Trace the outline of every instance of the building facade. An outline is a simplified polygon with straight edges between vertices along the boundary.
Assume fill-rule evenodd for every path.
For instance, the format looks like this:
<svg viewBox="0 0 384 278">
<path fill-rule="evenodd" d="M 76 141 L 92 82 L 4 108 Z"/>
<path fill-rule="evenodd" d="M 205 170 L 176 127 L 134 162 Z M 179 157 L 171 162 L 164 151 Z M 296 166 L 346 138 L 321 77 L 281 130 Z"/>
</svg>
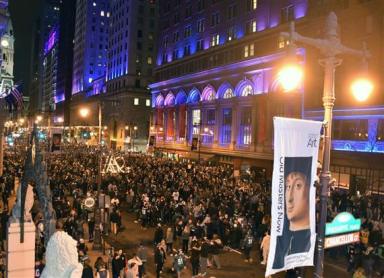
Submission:
<svg viewBox="0 0 384 278">
<path fill-rule="evenodd" d="M 109 36 L 108 62 L 106 79 L 107 81 L 107 88 L 106 101 L 104 107 L 105 115 L 108 115 L 108 122 L 104 123 L 109 127 L 109 131 L 111 142 L 111 146 L 120 148 L 140 150 L 144 149 L 147 143 L 149 126 L 149 118 L 151 106 L 149 91 L 147 87 L 153 80 L 153 67 L 155 62 L 157 26 L 158 1 L 142 1 L 136 0 L 130 1 L 126 0 L 122 1 L 111 0 L 111 12 Z"/>
<path fill-rule="evenodd" d="M 41 81 L 41 113 L 46 115 L 48 125 L 56 123 L 62 125 L 64 121 L 64 114 L 69 115 L 69 110 L 65 111 L 65 107 L 69 108 L 68 103 L 70 100 L 71 90 L 73 50 L 75 5 L 76 0 L 60 1 L 58 8 L 59 15 L 57 24 L 52 26 L 48 36 L 44 42 L 43 51 L 43 57 Z"/>
<path fill-rule="evenodd" d="M 338 171 L 337 182 L 344 185 L 356 184 L 356 177 L 369 183 L 371 188 L 377 188 L 384 192 L 384 168 L 377 165 L 372 177 L 364 169 L 372 168 L 367 159 L 362 159 L 357 172 L 352 168 L 353 160 L 339 151 L 355 151 L 354 155 L 380 156 L 384 151 L 382 147 L 382 120 L 383 98 L 380 71 L 383 61 L 380 57 L 381 48 L 376 39 L 382 36 L 383 26 L 379 18 L 384 6 L 380 1 L 309 1 L 305 0 L 277 1 L 210 1 L 206 0 L 190 1 L 177 0 L 173 1 L 160 1 L 160 29 L 155 74 L 156 81 L 150 85 L 152 96 L 153 116 L 151 122 L 151 136 L 156 139 L 155 148 L 169 155 L 210 159 L 233 164 L 237 170 L 253 169 L 255 174 L 270 176 L 272 169 L 273 116 L 281 116 L 322 120 L 322 94 L 324 74 L 318 60 L 321 54 L 307 46 L 298 44 L 295 59 L 305 70 L 305 79 L 300 88 L 292 94 L 287 94 L 280 86 L 278 71 L 287 59 L 288 41 L 279 35 L 289 29 L 288 21 L 295 20 L 298 32 L 308 36 L 319 37 L 323 35 L 325 16 L 332 10 L 336 11 L 341 28 L 340 32 L 343 44 L 359 49 L 365 41 L 373 57 L 369 62 L 369 73 L 376 82 L 375 93 L 366 104 L 357 104 L 350 95 L 349 88 L 352 77 L 358 73 L 361 61 L 352 57 L 345 57 L 341 66 L 337 69 L 336 90 L 337 99 L 335 115 L 332 168 Z M 346 134 L 354 134 L 352 139 Z M 359 105 L 361 110 L 354 108 Z"/>
<path fill-rule="evenodd" d="M 2 92 L 7 88 L 13 87 L 13 78 L 14 56 L 14 37 L 12 24 L 9 13 L 8 8 L 8 1 L 0 1 L 0 63 L 1 67 L 0 88 L 0 92 Z"/>
<path fill-rule="evenodd" d="M 78 0 L 76 6 L 76 26 L 74 46 L 73 78 L 72 81 L 72 94 L 83 93 L 87 94 L 88 96 L 94 94 L 93 87 L 93 81 L 106 76 L 106 70 L 108 43 L 108 33 L 110 13 L 109 8 L 109 1 L 105 0 L 92 1 L 88 0 Z"/>
</svg>

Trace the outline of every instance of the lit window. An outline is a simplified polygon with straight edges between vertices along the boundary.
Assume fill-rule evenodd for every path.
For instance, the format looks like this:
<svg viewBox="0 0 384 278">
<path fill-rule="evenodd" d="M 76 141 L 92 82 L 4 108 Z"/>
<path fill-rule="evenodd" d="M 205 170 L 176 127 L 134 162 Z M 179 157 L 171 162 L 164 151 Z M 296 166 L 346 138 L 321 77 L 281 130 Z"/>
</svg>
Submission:
<svg viewBox="0 0 384 278">
<path fill-rule="evenodd" d="M 110 13 L 108 11 L 107 13 L 107 17 L 110 17 Z"/>
<path fill-rule="evenodd" d="M 280 49 L 285 47 L 285 46 L 289 45 L 289 39 L 283 38 L 285 37 L 280 36 L 279 39 L 278 44 L 278 48 L 280 48 Z"/>
<path fill-rule="evenodd" d="M 249 47 L 247 44 L 244 48 L 244 56 L 246 59 L 249 55 Z"/>
<path fill-rule="evenodd" d="M 256 32 L 257 30 L 257 24 L 255 19 L 253 22 L 252 20 L 252 32 Z"/>
<path fill-rule="evenodd" d="M 96 6 L 96 2 L 93 2 L 93 6 L 95 7 Z"/>
<path fill-rule="evenodd" d="M 101 11 L 100 14 L 103 18 L 105 15 L 104 11 Z"/>
<path fill-rule="evenodd" d="M 139 98 L 134 98 L 134 104 L 135 106 L 139 105 Z"/>
<path fill-rule="evenodd" d="M 92 83 L 93 79 L 94 78 L 90 78 L 88 79 L 89 83 Z"/>
<path fill-rule="evenodd" d="M 201 111 L 199 109 L 195 109 L 193 110 L 192 111 L 192 116 L 193 134 L 199 134 L 200 127 L 201 121 Z"/>
<path fill-rule="evenodd" d="M 148 64 L 152 64 L 152 57 L 147 57 L 147 62 Z"/>
<path fill-rule="evenodd" d="M 254 11 L 257 7 L 257 0 L 251 0 L 252 2 L 252 8 Z"/>
<path fill-rule="evenodd" d="M 253 95 L 253 89 L 251 85 L 246 85 L 243 89 L 241 93 L 241 96 L 246 96 Z"/>
<path fill-rule="evenodd" d="M 248 47 L 250 47 L 249 50 L 250 48 L 249 52 L 249 55 L 252 56 L 254 56 L 254 44 L 252 44 Z"/>
<path fill-rule="evenodd" d="M 224 93 L 223 97 L 224 99 L 228 99 L 234 97 L 234 94 L 232 89 L 230 88 L 228 88 Z"/>
<path fill-rule="evenodd" d="M 150 99 L 146 99 L 146 106 L 150 106 L 151 104 Z"/>
<path fill-rule="evenodd" d="M 220 44 L 219 43 L 220 38 L 219 34 L 214 35 L 212 37 L 211 44 L 212 46 L 216 46 Z"/>
</svg>

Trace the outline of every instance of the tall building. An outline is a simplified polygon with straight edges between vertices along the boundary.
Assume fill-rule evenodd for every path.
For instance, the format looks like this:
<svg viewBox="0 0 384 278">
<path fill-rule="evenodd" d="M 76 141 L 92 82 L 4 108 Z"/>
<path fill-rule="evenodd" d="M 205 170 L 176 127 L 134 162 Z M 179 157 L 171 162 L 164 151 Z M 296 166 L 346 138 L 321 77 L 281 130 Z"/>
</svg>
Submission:
<svg viewBox="0 0 384 278">
<path fill-rule="evenodd" d="M 110 14 L 108 0 L 78 0 L 76 6 L 76 25 L 74 47 L 73 77 L 72 82 L 72 94 L 83 92 L 88 96 L 100 93 L 93 91 L 93 81 L 101 78 L 105 80 L 107 59 L 108 39 L 108 30 Z"/>
<path fill-rule="evenodd" d="M 60 5 L 56 8 L 60 11 L 57 24 L 53 25 L 43 45 L 43 56 L 41 88 L 42 95 L 41 112 L 46 113 L 53 123 L 63 124 L 64 118 L 64 114 L 69 115 L 69 110 L 65 113 L 66 102 L 70 101 L 72 80 L 72 71 L 73 49 L 75 6 L 76 0 L 68 0 L 66 1 L 60 1 Z"/>
<path fill-rule="evenodd" d="M 383 62 L 381 56 L 382 46 L 376 42 L 382 37 L 384 26 L 381 21 L 382 1 L 341 1 L 289 0 L 285 1 L 181 0 L 161 0 L 160 6 L 159 34 L 155 73 L 155 82 L 149 85 L 152 96 L 153 115 L 150 130 L 156 149 L 170 156 L 210 159 L 233 164 L 236 170 L 249 170 L 261 180 L 270 177 L 272 169 L 273 116 L 281 116 L 322 120 L 322 95 L 324 74 L 318 60 L 321 55 L 316 49 L 298 43 L 295 60 L 305 68 L 305 81 L 295 93 L 287 94 L 280 85 L 278 71 L 287 60 L 289 41 L 279 34 L 289 31 L 288 22 L 295 20 L 298 32 L 308 36 L 321 37 L 324 29 L 325 17 L 332 9 L 339 15 L 340 31 L 343 43 L 351 47 L 361 48 L 364 40 L 374 57 L 369 62 L 370 73 L 376 81 L 376 94 L 362 107 L 355 109 L 356 104 L 349 95 L 349 84 L 354 74 L 359 72 L 361 60 L 351 57 L 343 57 L 343 64 L 337 69 L 336 90 L 336 100 L 332 165 L 338 185 L 352 187 L 363 180 L 374 189 L 384 191 L 384 168 L 378 164 L 373 167 L 369 161 L 378 161 L 384 152 L 383 119 L 384 100 L 380 72 Z M 346 155 L 341 151 L 355 151 Z"/>
<path fill-rule="evenodd" d="M 0 1 L 0 55 L 1 74 L 0 81 L 0 92 L 3 92 L 7 87 L 9 88 L 13 86 L 13 78 L 14 56 L 14 39 L 12 23 L 10 17 L 8 9 L 8 1 Z"/>
<path fill-rule="evenodd" d="M 150 103 L 150 95 L 147 86 L 152 80 L 156 46 L 156 31 L 157 27 L 156 22 L 158 10 L 158 1 L 123 0 L 123 1 L 111 0 L 111 13 L 109 33 L 109 41 L 107 75 L 107 93 L 104 97 L 108 100 L 104 102 L 103 114 L 109 119 L 105 123 L 108 127 L 109 134 L 112 147 L 125 148 L 144 148 L 147 144 L 149 125 Z"/>
<path fill-rule="evenodd" d="M 31 116 L 39 114 L 43 111 L 43 79 L 42 79 L 44 67 L 43 65 L 45 53 L 45 44 L 48 39 L 53 28 L 59 24 L 60 10 L 60 6 L 61 0 L 44 0 L 41 6 L 41 10 L 33 25 L 33 34 L 31 62 L 30 77 L 29 93 L 31 102 L 30 105 L 30 110 Z"/>
</svg>

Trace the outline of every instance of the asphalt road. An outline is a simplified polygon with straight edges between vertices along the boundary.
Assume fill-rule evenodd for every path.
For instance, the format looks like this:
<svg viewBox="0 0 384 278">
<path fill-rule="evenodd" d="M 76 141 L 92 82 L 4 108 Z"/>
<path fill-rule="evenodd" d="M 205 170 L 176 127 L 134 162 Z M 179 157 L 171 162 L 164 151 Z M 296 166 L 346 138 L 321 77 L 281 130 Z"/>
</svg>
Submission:
<svg viewBox="0 0 384 278">
<path fill-rule="evenodd" d="M 153 256 L 152 242 L 154 233 L 154 229 L 150 228 L 146 230 L 141 229 L 140 223 L 134 223 L 134 215 L 123 211 L 122 214 L 122 223 L 125 228 L 116 235 L 108 235 L 107 242 L 116 249 L 123 249 L 127 254 L 129 258 L 137 249 L 139 243 L 142 242 L 148 247 L 149 259 L 146 267 L 147 271 L 147 277 L 151 278 L 156 277 Z M 253 263 L 245 263 L 242 255 L 234 252 L 225 251 L 220 256 L 222 269 L 218 270 L 214 268 L 209 268 L 208 273 L 206 277 L 229 278 L 264 278 L 265 268 L 258 259 L 258 255 L 255 251 L 252 253 Z M 330 277 L 345 278 L 350 277 L 344 268 L 335 265 L 325 264 L 325 270 L 324 277 Z M 161 277 L 176 277 L 176 275 L 170 271 L 172 261 L 172 257 L 168 256 L 166 262 L 164 270 Z M 181 277 L 192 277 L 190 264 L 188 264 L 187 269 L 184 270 Z M 306 278 L 313 277 L 313 267 L 305 269 Z M 271 276 L 275 278 L 285 277 L 285 272 Z"/>
</svg>

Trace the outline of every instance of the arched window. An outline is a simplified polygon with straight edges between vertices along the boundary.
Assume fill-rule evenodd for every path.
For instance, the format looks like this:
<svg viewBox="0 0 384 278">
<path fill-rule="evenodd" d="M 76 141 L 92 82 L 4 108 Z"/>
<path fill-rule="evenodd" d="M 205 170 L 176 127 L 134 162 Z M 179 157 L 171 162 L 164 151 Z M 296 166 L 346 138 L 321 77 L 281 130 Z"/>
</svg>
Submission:
<svg viewBox="0 0 384 278">
<path fill-rule="evenodd" d="M 244 86 L 244 87 L 241 92 L 241 96 L 246 96 L 253 95 L 253 89 L 251 85 L 248 85 Z"/>
<path fill-rule="evenodd" d="M 158 95 L 156 98 L 155 105 L 157 107 L 162 107 L 164 104 L 164 97 L 162 95 Z"/>
<path fill-rule="evenodd" d="M 175 98 L 173 94 L 171 93 L 169 93 L 166 97 L 164 101 L 164 105 L 167 106 L 173 106 L 175 103 Z"/>
<path fill-rule="evenodd" d="M 234 97 L 234 93 L 232 89 L 233 88 L 227 88 L 225 92 L 224 93 L 223 97 L 224 99 L 228 99 Z"/>
<path fill-rule="evenodd" d="M 211 85 L 207 85 L 204 89 L 202 93 L 202 101 L 211 101 L 215 99 L 215 94 L 216 96 L 215 90 Z"/>
</svg>

